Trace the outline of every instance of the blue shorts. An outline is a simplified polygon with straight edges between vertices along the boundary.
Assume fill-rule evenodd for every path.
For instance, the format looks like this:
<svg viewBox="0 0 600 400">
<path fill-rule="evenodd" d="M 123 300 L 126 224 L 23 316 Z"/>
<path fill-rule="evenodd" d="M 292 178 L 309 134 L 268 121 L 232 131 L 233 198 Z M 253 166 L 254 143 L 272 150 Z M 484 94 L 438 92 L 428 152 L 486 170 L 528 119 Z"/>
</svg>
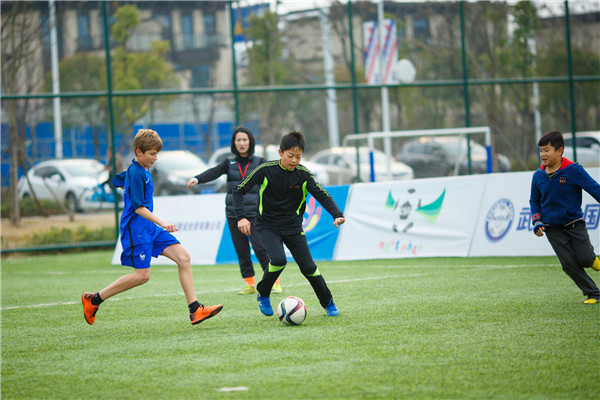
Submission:
<svg viewBox="0 0 600 400">
<path fill-rule="evenodd" d="M 145 269 L 150 268 L 151 257 L 158 257 L 164 250 L 166 248 L 171 245 L 180 243 L 172 234 L 166 231 L 163 231 L 155 237 L 154 241 L 150 243 L 145 243 L 137 245 L 124 249 L 121 255 L 121 265 L 128 266 L 138 269 Z"/>
</svg>

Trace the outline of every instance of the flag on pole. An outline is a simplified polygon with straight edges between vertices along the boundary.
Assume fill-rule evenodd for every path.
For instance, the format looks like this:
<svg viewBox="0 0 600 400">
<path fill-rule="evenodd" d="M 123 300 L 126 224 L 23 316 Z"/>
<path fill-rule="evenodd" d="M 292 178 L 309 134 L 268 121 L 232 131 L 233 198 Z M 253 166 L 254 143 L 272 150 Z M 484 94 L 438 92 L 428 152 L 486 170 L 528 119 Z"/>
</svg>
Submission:
<svg viewBox="0 0 600 400">
<path fill-rule="evenodd" d="M 367 84 L 379 84 L 381 81 L 380 77 L 379 34 L 377 21 L 368 21 L 363 23 L 363 36 L 365 45 L 364 52 L 365 80 Z M 383 83 L 397 83 L 399 82 L 396 70 L 396 64 L 398 60 L 397 26 L 394 19 L 384 19 L 383 62 Z"/>
</svg>

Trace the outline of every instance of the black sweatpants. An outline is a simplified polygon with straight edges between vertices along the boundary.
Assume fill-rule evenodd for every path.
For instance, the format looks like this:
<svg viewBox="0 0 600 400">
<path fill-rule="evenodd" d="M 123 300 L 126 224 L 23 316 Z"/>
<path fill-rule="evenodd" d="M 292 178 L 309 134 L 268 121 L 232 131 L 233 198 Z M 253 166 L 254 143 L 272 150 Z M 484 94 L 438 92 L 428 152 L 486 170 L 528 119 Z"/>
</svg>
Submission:
<svg viewBox="0 0 600 400">
<path fill-rule="evenodd" d="M 235 250 L 237 254 L 239 264 L 242 278 L 247 278 L 255 276 L 251 255 L 249 241 L 250 241 L 254 250 L 255 254 L 261 265 L 263 271 L 267 269 L 269 264 L 269 257 L 259 234 L 254 220 L 251 221 L 251 235 L 248 237 L 241 232 L 238 228 L 237 221 L 235 218 L 228 218 L 227 220 Z"/>
<path fill-rule="evenodd" d="M 276 229 L 264 227 L 259 227 L 259 231 L 270 258 L 270 264 L 268 269 L 264 273 L 262 280 L 258 283 L 257 288 L 260 295 L 264 297 L 269 297 L 273 285 L 287 264 L 287 260 L 284 248 L 284 243 L 290 251 L 294 259 L 298 265 L 302 274 L 306 277 L 316 294 L 322 307 L 326 307 L 332 299 L 331 293 L 317 267 L 310 252 L 306 237 L 303 232 L 287 233 Z"/>
<path fill-rule="evenodd" d="M 593 246 L 591 244 L 585 223 L 581 222 L 572 227 L 567 228 L 555 229 L 547 228 L 546 233 L 548 239 L 560 262 L 564 272 L 569 276 L 582 291 L 584 295 L 600 300 L 600 290 L 584 269 L 591 267 L 596 257 Z"/>
</svg>

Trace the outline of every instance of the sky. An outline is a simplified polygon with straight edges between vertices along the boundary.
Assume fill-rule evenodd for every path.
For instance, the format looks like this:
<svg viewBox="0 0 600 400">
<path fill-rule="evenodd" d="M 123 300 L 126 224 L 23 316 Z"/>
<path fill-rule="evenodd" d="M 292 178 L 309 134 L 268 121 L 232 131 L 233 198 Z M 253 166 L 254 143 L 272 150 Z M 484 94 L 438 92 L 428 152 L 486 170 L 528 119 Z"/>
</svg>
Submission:
<svg viewBox="0 0 600 400">
<path fill-rule="evenodd" d="M 328 6 L 332 0 L 281 0 L 278 7 L 281 15 L 289 12 L 310 9 L 320 8 Z M 572 14 L 594 11 L 600 11 L 600 0 L 569 0 L 569 9 Z M 543 14 L 561 15 L 564 5 L 564 0 L 533 0 L 541 11 L 542 16 L 547 16 Z M 243 6 L 253 4 L 259 4 L 270 3 L 273 11 L 275 7 L 275 0 L 240 0 L 239 4 Z M 397 2 L 409 2 L 411 3 L 418 2 L 418 0 L 393 0 Z M 377 4 L 378 0 L 361 0 Z M 516 3 L 518 0 L 508 0 L 509 3 Z M 348 0 L 339 0 L 344 4 Z M 443 2 L 446 0 L 433 0 Z M 358 0 L 352 0 L 355 2 Z"/>
</svg>

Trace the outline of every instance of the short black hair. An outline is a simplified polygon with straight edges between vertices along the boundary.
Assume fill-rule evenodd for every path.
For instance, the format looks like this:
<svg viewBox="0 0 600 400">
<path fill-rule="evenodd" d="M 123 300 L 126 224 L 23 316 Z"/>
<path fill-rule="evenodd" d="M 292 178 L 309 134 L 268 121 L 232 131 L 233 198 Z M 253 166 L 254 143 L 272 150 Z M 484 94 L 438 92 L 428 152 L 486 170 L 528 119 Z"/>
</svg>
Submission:
<svg viewBox="0 0 600 400">
<path fill-rule="evenodd" d="M 548 145 L 549 144 L 556 149 L 563 147 L 564 149 L 564 139 L 562 133 L 558 130 L 550 130 L 541 137 L 538 142 L 539 147 Z"/>
<path fill-rule="evenodd" d="M 231 152 L 237 156 L 239 156 L 239 153 L 235 145 L 235 141 L 237 133 L 242 132 L 247 134 L 249 139 L 249 143 L 248 156 L 254 155 L 255 149 L 255 140 L 253 134 L 249 128 L 242 126 L 240 126 L 234 129 L 231 141 Z"/>
<path fill-rule="evenodd" d="M 298 148 L 304 152 L 306 142 L 305 137 L 303 133 L 298 131 L 292 131 L 282 137 L 280 143 L 280 150 L 283 152 L 290 149 Z"/>
</svg>

